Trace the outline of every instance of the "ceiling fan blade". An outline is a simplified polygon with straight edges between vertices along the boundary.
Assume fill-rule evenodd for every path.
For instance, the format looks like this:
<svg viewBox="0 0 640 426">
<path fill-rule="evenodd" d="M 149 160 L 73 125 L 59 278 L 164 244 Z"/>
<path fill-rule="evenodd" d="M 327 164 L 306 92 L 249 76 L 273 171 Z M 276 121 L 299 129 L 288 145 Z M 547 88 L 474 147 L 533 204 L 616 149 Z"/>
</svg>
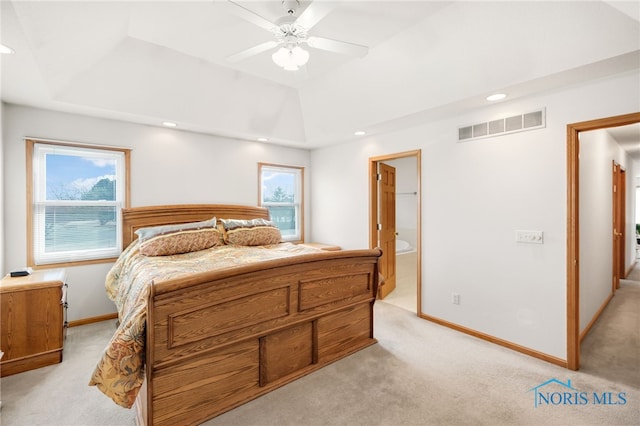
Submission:
<svg viewBox="0 0 640 426">
<path fill-rule="evenodd" d="M 311 47 L 352 56 L 363 57 L 368 53 L 368 48 L 369 47 L 352 43 L 334 40 L 326 38 L 313 36 L 307 38 L 307 44 Z"/>
<path fill-rule="evenodd" d="M 227 0 L 227 5 L 228 3 L 236 7 L 231 8 L 232 13 L 270 32 L 272 32 L 279 27 L 278 26 L 254 12 L 240 4 L 231 0 Z"/>
<path fill-rule="evenodd" d="M 323 1 L 315 0 L 307 7 L 296 21 L 296 23 L 303 27 L 304 29 L 309 30 L 314 26 L 336 7 L 335 2 L 327 2 Z"/>
<path fill-rule="evenodd" d="M 279 42 L 273 41 L 269 41 L 257 45 L 227 57 L 226 60 L 230 62 L 238 62 L 250 57 L 266 51 L 271 49 L 277 46 Z"/>
</svg>

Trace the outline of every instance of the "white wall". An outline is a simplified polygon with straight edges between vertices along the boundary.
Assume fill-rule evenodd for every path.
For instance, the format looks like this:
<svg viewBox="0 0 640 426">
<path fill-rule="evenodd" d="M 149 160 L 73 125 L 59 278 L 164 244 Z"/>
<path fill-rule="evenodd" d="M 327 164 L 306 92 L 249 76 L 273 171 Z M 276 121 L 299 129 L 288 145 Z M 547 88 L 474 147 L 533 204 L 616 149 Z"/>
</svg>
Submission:
<svg viewBox="0 0 640 426">
<path fill-rule="evenodd" d="M 425 123 L 418 127 L 312 151 L 313 213 L 312 233 L 316 240 L 338 244 L 346 248 L 366 247 L 368 243 L 368 158 L 422 148 L 422 309 L 426 314 L 488 334 L 561 359 L 566 358 L 566 124 L 632 112 L 640 110 L 639 74 L 635 72 L 548 94 L 504 102 L 458 116 Z M 456 144 L 458 126 L 536 110 L 546 106 L 546 128 Z M 515 230 L 543 230 L 544 245 L 515 243 Z M 451 304 L 451 292 L 460 293 L 460 305 Z"/>
<path fill-rule="evenodd" d="M 5 191 L 3 200 L 6 208 L 4 218 L 6 247 L 12 247 L 4 253 L 4 271 L 26 265 L 26 195 L 25 144 L 23 139 L 27 136 L 94 144 L 109 145 L 131 148 L 131 206 L 161 204 L 198 203 L 223 203 L 256 205 L 258 201 L 258 162 L 264 162 L 309 167 L 309 154 L 307 150 L 287 148 L 247 141 L 228 139 L 167 129 L 61 113 L 8 104 L 3 109 L 4 145 L 2 151 L 4 158 Z M 113 304 L 106 298 L 103 280 L 112 264 L 99 264 L 68 268 L 69 294 L 69 321 L 103 315 L 115 311 Z M 305 223 L 308 228 L 310 214 L 306 213 Z M 304 194 L 310 193 L 307 181 Z"/>
<path fill-rule="evenodd" d="M 626 170 L 627 188 L 633 187 L 634 179 L 633 163 L 623 150 L 605 130 L 598 130 L 580 133 L 580 205 L 579 209 L 580 235 L 580 330 L 583 331 L 612 292 L 612 263 L 613 259 L 612 224 L 612 164 L 614 160 Z M 628 220 L 626 234 L 635 236 L 635 227 L 632 220 Z M 631 199 L 627 190 L 627 216 L 633 218 L 628 211 L 628 207 L 633 205 L 635 193 Z M 627 243 L 627 254 L 635 256 L 634 246 Z M 627 267 L 631 264 L 628 255 L 624 260 Z"/>
</svg>

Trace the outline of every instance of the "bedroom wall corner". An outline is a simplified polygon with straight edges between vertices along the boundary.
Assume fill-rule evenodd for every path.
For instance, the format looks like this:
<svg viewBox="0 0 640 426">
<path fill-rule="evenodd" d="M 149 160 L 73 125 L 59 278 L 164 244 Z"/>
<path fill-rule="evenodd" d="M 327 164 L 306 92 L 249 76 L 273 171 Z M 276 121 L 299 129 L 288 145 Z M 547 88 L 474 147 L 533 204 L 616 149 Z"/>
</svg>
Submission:
<svg viewBox="0 0 640 426">
<path fill-rule="evenodd" d="M 131 148 L 131 206 L 204 203 L 238 204 L 255 206 L 258 201 L 258 162 L 295 165 L 309 168 L 309 150 L 293 148 L 177 130 L 53 111 L 5 103 L 3 113 L 3 158 L 5 180 L 4 193 L 4 241 L 11 241 L 11 249 L 4 254 L 4 268 L 11 269 L 26 266 L 26 178 L 25 137 L 36 137 L 71 142 Z M 115 307 L 105 294 L 105 277 L 112 263 L 67 267 L 69 286 L 69 321 L 98 317 L 115 312 Z M 305 224 L 310 225 L 310 208 L 305 213 Z M 305 198 L 309 197 L 310 189 L 305 187 Z"/>
</svg>

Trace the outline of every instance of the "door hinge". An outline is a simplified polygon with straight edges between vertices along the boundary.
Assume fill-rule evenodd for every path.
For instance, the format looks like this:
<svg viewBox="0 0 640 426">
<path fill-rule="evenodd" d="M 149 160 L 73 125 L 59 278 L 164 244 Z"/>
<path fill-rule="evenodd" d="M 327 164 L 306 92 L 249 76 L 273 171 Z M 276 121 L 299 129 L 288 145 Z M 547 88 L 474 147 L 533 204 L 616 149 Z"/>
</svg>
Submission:
<svg viewBox="0 0 640 426">
<path fill-rule="evenodd" d="M 377 230 L 382 230 L 382 224 L 377 224 Z"/>
<path fill-rule="evenodd" d="M 613 192 L 616 193 L 617 191 L 617 186 L 615 183 L 613 186 Z"/>
<path fill-rule="evenodd" d="M 376 179 L 377 181 L 381 181 L 382 179 L 382 175 L 379 173 L 376 174 Z"/>
</svg>

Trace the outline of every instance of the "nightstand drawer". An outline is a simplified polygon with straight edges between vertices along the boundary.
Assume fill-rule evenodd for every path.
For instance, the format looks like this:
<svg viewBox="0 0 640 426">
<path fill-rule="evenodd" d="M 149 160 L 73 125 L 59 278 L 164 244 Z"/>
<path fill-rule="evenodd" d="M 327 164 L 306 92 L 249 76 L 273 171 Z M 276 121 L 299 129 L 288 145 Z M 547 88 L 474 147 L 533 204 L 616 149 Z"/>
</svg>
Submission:
<svg viewBox="0 0 640 426">
<path fill-rule="evenodd" d="M 7 276 L 0 281 L 0 295 L 1 333 L 0 348 L 4 353 L 0 364 L 2 377 L 61 362 L 65 333 L 67 296 L 66 274 L 63 269 L 35 271 L 28 276 L 18 277 Z"/>
</svg>

